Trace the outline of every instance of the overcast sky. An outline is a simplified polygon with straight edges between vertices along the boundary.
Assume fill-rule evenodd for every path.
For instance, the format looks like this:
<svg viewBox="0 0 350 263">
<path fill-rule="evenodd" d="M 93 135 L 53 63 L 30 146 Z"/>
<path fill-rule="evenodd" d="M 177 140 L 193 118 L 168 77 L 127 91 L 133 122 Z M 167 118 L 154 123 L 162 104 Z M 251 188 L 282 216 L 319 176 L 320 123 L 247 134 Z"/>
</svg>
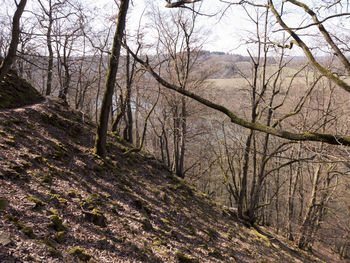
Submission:
<svg viewBox="0 0 350 263">
<path fill-rule="evenodd" d="M 199 19 L 199 26 L 211 30 L 206 34 L 207 40 L 204 49 L 212 51 L 220 51 L 234 53 L 240 53 L 245 50 L 239 47 L 239 42 L 237 39 L 237 35 L 242 27 L 242 23 L 244 23 L 241 13 L 242 10 L 235 12 L 230 9 L 224 16 L 218 15 L 212 17 L 206 16 L 201 16 Z M 134 0 L 129 11 L 129 22 L 128 27 L 132 27 L 136 28 L 139 22 L 140 17 L 143 15 L 141 22 L 143 25 L 147 24 L 149 18 L 145 14 L 149 8 L 149 2 L 152 0 Z M 203 2 L 201 9 L 201 13 L 211 15 L 219 13 L 227 6 L 216 0 L 208 0 Z M 101 0 L 97 1 L 89 0 L 91 5 L 97 8 L 102 8 L 101 12 L 106 12 L 115 13 L 118 11 L 113 0 Z M 166 0 L 154 0 L 153 4 L 157 5 L 164 12 L 170 12 L 170 9 L 165 8 Z"/>
<path fill-rule="evenodd" d="M 222 17 L 222 11 L 228 6 L 217 0 L 207 0 L 203 2 L 200 12 L 209 15 L 219 14 L 215 16 L 200 16 L 198 20 L 198 26 L 205 28 L 206 32 L 203 35 L 207 40 L 202 49 L 213 51 L 221 51 L 231 53 L 246 55 L 246 45 L 242 45 L 249 36 L 249 32 L 254 32 L 254 25 L 248 20 L 248 16 L 244 12 L 243 8 L 236 6 L 226 11 Z M 163 0 L 133 0 L 128 13 L 128 23 L 127 27 L 136 29 L 142 16 L 141 25 L 146 26 L 150 19 L 146 14 L 149 9 L 150 3 L 157 6 L 164 13 L 175 11 L 164 7 L 167 1 Z M 100 21 L 92 26 L 97 27 L 103 24 L 107 25 L 111 23 L 110 18 L 114 16 L 119 12 L 114 0 L 83 0 L 82 3 L 90 9 L 95 8 L 94 16 Z M 0 15 L 5 15 L 12 10 L 8 7 L 13 5 L 13 0 L 0 0 Z M 292 25 L 303 20 L 298 15 L 298 13 L 294 13 L 290 20 L 285 18 L 288 24 Z M 27 9 L 30 9 L 32 5 L 35 1 L 28 1 Z M 201 3 L 196 3 L 197 8 Z M 255 15 L 255 10 L 250 13 Z M 190 13 L 192 11 L 186 10 Z M 260 12 L 264 10 L 260 9 Z M 301 55 L 301 50 L 299 50 Z"/>
</svg>

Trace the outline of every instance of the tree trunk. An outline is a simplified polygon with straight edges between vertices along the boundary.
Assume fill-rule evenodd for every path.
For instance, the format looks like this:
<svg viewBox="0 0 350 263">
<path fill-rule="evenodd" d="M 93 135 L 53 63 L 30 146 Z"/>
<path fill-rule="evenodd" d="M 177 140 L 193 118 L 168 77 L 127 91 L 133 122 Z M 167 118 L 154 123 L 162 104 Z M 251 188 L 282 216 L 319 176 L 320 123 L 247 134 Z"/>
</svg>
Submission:
<svg viewBox="0 0 350 263">
<path fill-rule="evenodd" d="M 180 137 L 181 135 L 180 142 L 181 140 L 180 148 L 179 165 L 177 173 L 181 178 L 184 178 L 185 174 L 184 173 L 184 169 L 185 149 L 186 144 L 187 124 L 187 115 L 186 102 L 184 96 L 182 99 L 182 103 L 181 122 L 181 132 Z"/>
<path fill-rule="evenodd" d="M 309 241 L 309 237 L 312 233 L 314 223 L 313 220 L 314 211 L 316 208 L 316 201 L 318 186 L 318 184 L 321 172 L 321 165 L 319 165 L 316 169 L 313 180 L 313 186 L 309 204 L 306 211 L 304 219 L 301 226 L 300 236 L 298 242 L 298 247 L 302 249 L 305 249 L 308 245 Z"/>
<path fill-rule="evenodd" d="M 130 55 L 128 52 L 126 58 L 127 64 L 127 76 L 126 87 L 127 91 L 126 96 L 126 112 L 127 116 L 126 127 L 126 141 L 133 143 L 133 120 L 131 104 L 131 95 L 132 89 L 131 91 L 133 79 L 133 74 L 130 74 Z"/>
<path fill-rule="evenodd" d="M 247 212 L 247 198 L 248 176 L 249 160 L 249 156 L 251 148 L 251 145 L 252 139 L 254 135 L 254 131 L 250 129 L 250 133 L 246 141 L 245 148 L 244 159 L 243 176 L 242 174 L 241 186 L 239 190 L 238 203 L 237 202 L 238 216 L 240 218 L 246 220 L 248 219 L 246 214 Z"/>
<path fill-rule="evenodd" d="M 69 62 L 70 51 L 69 50 L 67 55 L 68 42 L 68 38 L 67 36 L 64 44 L 63 55 L 63 61 L 62 65 L 64 69 L 64 74 L 63 87 L 61 87 L 61 89 L 59 93 L 59 98 L 63 99 L 65 101 L 67 100 L 67 96 L 70 84 L 71 77 L 70 73 Z"/>
<path fill-rule="evenodd" d="M 49 21 L 49 23 L 46 36 L 48 52 L 49 52 L 48 60 L 48 64 L 47 79 L 46 90 L 45 95 L 49 96 L 51 94 L 52 90 L 53 69 L 53 53 L 52 44 L 51 33 L 53 21 L 52 16 L 51 2 L 50 4 Z"/>
<path fill-rule="evenodd" d="M 0 66 L 0 81 L 2 81 L 4 77 L 8 72 L 11 66 L 15 60 L 17 48 L 19 42 L 20 32 L 20 19 L 23 13 L 27 0 L 21 0 L 19 4 L 18 3 L 17 8 L 14 14 L 12 24 L 12 35 L 11 42 L 9 47 L 8 52 L 1 65 Z"/>
<path fill-rule="evenodd" d="M 105 90 L 102 102 L 95 142 L 94 152 L 98 155 L 102 157 L 106 157 L 106 144 L 108 125 L 109 114 L 110 112 L 116 77 L 118 69 L 120 53 L 122 39 L 126 21 L 126 16 L 128 9 L 129 4 L 129 0 L 121 0 L 121 2 L 117 21 L 117 25 L 114 37 L 112 51 L 110 56 L 109 67 L 106 83 Z"/>
</svg>

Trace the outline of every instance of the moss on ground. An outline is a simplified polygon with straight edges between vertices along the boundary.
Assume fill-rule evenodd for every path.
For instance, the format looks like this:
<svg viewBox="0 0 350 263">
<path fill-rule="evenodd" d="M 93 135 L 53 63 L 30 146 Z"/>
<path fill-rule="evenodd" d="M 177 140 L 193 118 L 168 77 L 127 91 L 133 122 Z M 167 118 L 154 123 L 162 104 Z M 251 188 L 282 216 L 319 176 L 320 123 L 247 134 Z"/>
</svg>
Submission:
<svg viewBox="0 0 350 263">
<path fill-rule="evenodd" d="M 50 226 L 54 229 L 59 232 L 61 232 L 61 231 L 66 229 L 64 225 L 63 224 L 63 219 L 57 215 L 55 214 L 48 216 L 51 220 Z"/>
<path fill-rule="evenodd" d="M 27 197 L 28 200 L 34 202 L 36 206 L 34 207 L 38 207 L 46 205 L 45 204 L 44 202 L 37 198 L 33 197 Z"/>
<path fill-rule="evenodd" d="M 181 252 L 177 252 L 176 255 L 176 259 L 178 263 L 199 263 L 199 260 L 194 258 L 192 258 L 189 256 L 188 256 Z"/>
<path fill-rule="evenodd" d="M 0 109 L 6 109 L 20 107 L 26 105 L 40 102 L 43 98 L 39 92 L 30 84 L 25 80 L 19 77 L 14 70 L 10 70 L 10 72 L 5 76 L 4 80 L 0 82 Z"/>
<path fill-rule="evenodd" d="M 63 231 L 59 231 L 55 237 L 56 238 L 54 238 L 57 243 L 61 244 L 65 238 L 65 232 Z"/>
<path fill-rule="evenodd" d="M 7 215 L 9 216 L 6 217 L 9 222 L 10 222 L 19 229 L 27 236 L 30 238 L 35 239 L 36 237 L 36 236 L 33 231 L 32 227 L 27 226 L 23 224 L 23 223 L 19 221 L 18 217 L 14 216 Z"/>
<path fill-rule="evenodd" d="M 77 247 L 73 247 L 68 253 L 77 257 L 81 260 L 83 261 L 87 261 L 91 259 L 92 256 L 90 255 L 86 252 L 85 252 L 83 248 Z"/>
</svg>

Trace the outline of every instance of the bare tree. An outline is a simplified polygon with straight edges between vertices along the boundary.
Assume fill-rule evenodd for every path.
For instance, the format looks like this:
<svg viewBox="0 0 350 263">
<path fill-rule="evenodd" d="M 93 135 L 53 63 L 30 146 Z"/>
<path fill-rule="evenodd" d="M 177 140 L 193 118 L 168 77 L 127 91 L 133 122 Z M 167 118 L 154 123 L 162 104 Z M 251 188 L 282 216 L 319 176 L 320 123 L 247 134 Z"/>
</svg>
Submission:
<svg viewBox="0 0 350 263">
<path fill-rule="evenodd" d="M 283 130 L 256 122 L 252 122 L 242 118 L 227 108 L 213 102 L 186 90 L 182 90 L 181 87 L 169 83 L 155 72 L 151 68 L 146 61 L 142 61 L 139 57 L 139 61 L 164 87 L 174 90 L 199 102 L 213 109 L 220 111 L 229 117 L 233 123 L 237 124 L 243 127 L 259 131 L 290 140 L 301 141 L 316 141 L 328 143 L 328 144 L 343 145 L 350 146 L 350 137 L 336 134 L 327 133 L 307 132 L 297 133 L 287 130 Z M 312 54 L 309 47 L 305 43 L 291 28 L 287 26 L 278 12 L 275 7 L 272 0 L 268 0 L 268 2 L 264 4 L 244 1 L 228 3 L 231 5 L 236 4 L 249 4 L 257 7 L 270 8 L 277 21 L 284 30 L 290 34 L 296 44 L 302 48 L 309 60 L 321 74 L 327 77 L 337 85 L 350 93 L 350 86 L 343 80 L 322 66 L 315 58 Z M 329 39 L 327 30 L 325 33 L 325 28 L 319 25 L 323 22 L 316 20 L 315 15 L 311 14 L 316 22 L 312 25 L 318 25 L 318 27 L 325 39 L 331 46 L 335 53 L 340 56 L 341 49 L 334 46 L 335 42 Z M 184 7 L 188 1 L 175 1 L 180 5 L 178 6 L 175 3 L 174 7 Z M 312 10 L 305 5 L 297 4 L 300 2 L 292 1 L 293 4 L 300 6 L 306 10 Z M 342 63 L 347 69 L 347 63 L 343 59 Z M 281 10 L 283 10 L 283 2 L 282 4 Z M 292 48 L 293 44 L 288 47 Z"/>
<path fill-rule="evenodd" d="M 53 67 L 54 59 L 54 55 L 52 43 L 52 33 L 54 22 L 58 19 L 65 18 L 58 13 L 60 9 L 67 1 L 60 2 L 62 1 L 53 2 L 52 0 L 47 1 L 47 7 L 42 0 L 37 0 L 41 8 L 43 13 L 43 17 L 39 17 L 38 19 L 40 23 L 41 27 L 46 28 L 46 43 L 48 51 L 48 58 L 47 79 L 45 95 L 51 95 L 52 89 Z M 44 24 L 45 16 L 47 17 L 47 25 Z"/>
<path fill-rule="evenodd" d="M 117 25 L 114 37 L 112 50 L 109 61 L 109 66 L 105 90 L 102 102 L 96 137 L 94 151 L 96 154 L 104 158 L 106 154 L 106 143 L 107 137 L 108 121 L 111 108 L 117 71 L 118 71 L 119 60 L 120 54 L 121 44 L 125 27 L 126 20 L 126 16 L 128 9 L 129 4 L 129 0 L 122 0 L 120 5 L 119 12 L 117 20 Z"/>
<path fill-rule="evenodd" d="M 2 62 L 1 61 L 0 68 L 0 81 L 2 80 L 7 73 L 13 63 L 15 59 L 20 35 L 20 19 L 22 15 L 27 2 L 27 0 L 21 0 L 18 5 L 16 1 L 15 0 L 16 6 L 16 10 L 13 17 L 11 34 L 12 36 L 10 45 L 7 54 Z"/>
</svg>

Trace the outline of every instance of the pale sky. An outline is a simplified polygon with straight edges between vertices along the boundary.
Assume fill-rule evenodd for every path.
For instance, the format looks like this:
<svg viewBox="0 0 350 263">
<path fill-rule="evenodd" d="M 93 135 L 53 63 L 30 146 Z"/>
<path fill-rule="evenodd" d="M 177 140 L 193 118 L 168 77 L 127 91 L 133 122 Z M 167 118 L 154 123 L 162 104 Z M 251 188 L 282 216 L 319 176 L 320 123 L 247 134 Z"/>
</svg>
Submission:
<svg viewBox="0 0 350 263">
<path fill-rule="evenodd" d="M 205 36 L 209 39 L 204 46 L 204 50 L 216 51 L 220 51 L 234 53 L 240 53 L 243 49 L 238 49 L 239 45 L 238 41 L 234 37 L 240 29 L 242 24 L 242 18 L 239 12 L 228 11 L 224 17 L 217 15 L 213 17 L 203 16 L 199 17 L 199 26 L 207 29 L 210 28 L 210 34 Z M 147 12 L 147 4 L 151 0 L 134 0 L 129 13 L 129 22 L 128 27 L 130 27 L 130 21 L 136 29 L 140 18 L 146 7 Z M 224 9 L 225 5 L 216 0 L 208 0 L 203 2 L 201 13 L 208 14 L 212 14 L 219 13 L 219 11 Z M 106 12 L 107 9 L 111 14 L 117 12 L 117 8 L 115 6 L 114 0 L 101 0 L 97 3 L 96 1 L 89 0 L 92 6 L 99 8 L 102 8 L 102 12 Z M 157 1 L 152 3 L 158 5 L 161 11 L 166 12 L 170 12 L 170 9 L 164 7 L 166 3 L 164 0 L 155 0 Z M 141 23 L 146 24 L 148 19 L 146 15 L 144 15 Z"/>
<path fill-rule="evenodd" d="M 213 51 L 220 51 L 246 55 L 246 46 L 242 45 L 249 36 L 250 32 L 254 31 L 254 25 L 248 20 L 246 15 L 241 7 L 235 6 L 226 12 L 224 16 L 220 15 L 226 6 L 218 0 L 207 0 L 202 3 L 201 13 L 210 14 L 220 13 L 214 17 L 200 16 L 198 25 L 210 31 L 204 34 L 208 41 L 204 44 L 203 49 Z M 142 17 L 141 24 L 144 26 L 147 25 L 149 18 L 145 14 L 142 16 L 143 12 L 146 13 L 151 3 L 159 7 L 162 12 L 170 12 L 173 10 L 165 8 L 166 0 L 133 0 L 129 10 L 128 19 L 128 28 L 137 28 L 141 15 Z M 81 2 L 86 6 L 95 8 L 95 15 L 100 21 L 92 25 L 96 27 L 103 24 L 109 25 L 111 22 L 109 18 L 117 14 L 118 10 L 114 0 L 86 0 Z M 9 6 L 13 5 L 13 0 L 0 0 L 0 15 L 5 16 L 12 11 Z M 290 24 L 302 21 L 301 17 L 297 17 L 298 13 L 293 12 L 293 16 L 291 20 L 285 20 Z M 29 1 L 26 9 L 30 9 L 32 4 L 36 1 Z M 250 12 L 254 15 L 255 11 Z M 195 6 L 199 6 L 198 2 Z"/>
<path fill-rule="evenodd" d="M 212 17 L 206 16 L 199 16 L 199 27 L 203 27 L 207 30 L 210 29 L 210 32 L 206 33 L 207 40 L 202 49 L 213 51 L 219 51 L 237 54 L 247 55 L 247 46 L 243 45 L 249 38 L 249 34 L 255 30 L 255 25 L 248 19 L 247 15 L 240 6 L 235 6 L 227 10 L 223 16 L 222 12 L 228 6 L 218 0 L 207 0 L 202 2 L 201 13 L 213 15 L 214 14 L 218 14 Z M 136 29 L 140 18 L 145 9 L 149 8 L 149 3 L 151 3 L 158 6 L 162 12 L 171 12 L 171 9 L 165 7 L 167 1 L 163 0 L 134 0 L 129 11 L 129 16 L 128 27 L 134 26 Z M 93 0 L 89 0 L 94 7 L 102 8 L 101 12 L 109 12 L 113 15 L 118 11 L 115 4 L 114 0 L 101 0 L 97 2 Z M 149 18 L 144 14 L 141 24 L 145 25 Z M 251 14 L 255 14 L 252 7 L 251 9 Z M 263 11 L 263 9 L 259 9 L 259 13 Z M 302 54 L 301 49 L 298 55 Z M 287 22 L 293 22 L 294 16 L 291 21 Z M 195 6 L 199 6 L 198 2 Z"/>
</svg>

